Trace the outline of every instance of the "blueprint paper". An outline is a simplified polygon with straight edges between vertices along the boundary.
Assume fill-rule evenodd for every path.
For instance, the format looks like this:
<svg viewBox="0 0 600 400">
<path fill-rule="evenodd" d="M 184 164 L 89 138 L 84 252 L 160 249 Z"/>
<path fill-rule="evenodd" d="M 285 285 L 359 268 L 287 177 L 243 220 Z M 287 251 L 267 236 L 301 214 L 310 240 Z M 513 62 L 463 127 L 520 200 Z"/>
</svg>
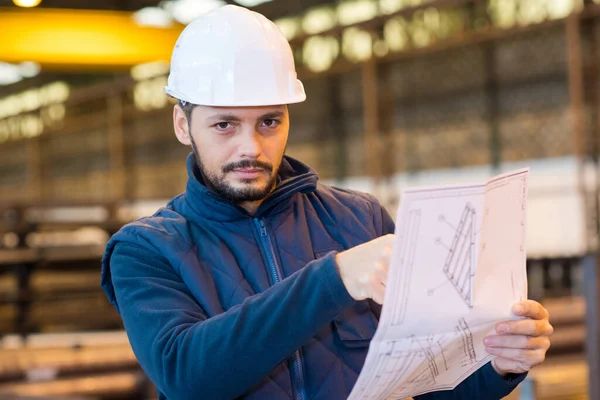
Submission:
<svg viewBox="0 0 600 400">
<path fill-rule="evenodd" d="M 483 346 L 484 337 L 495 332 L 495 323 L 516 318 L 511 312 L 511 305 L 527 297 L 525 237 L 528 168 L 495 177 L 484 184 L 411 189 L 404 191 L 398 212 L 395 243 L 389 267 L 384 304 L 378 328 L 370 346 L 366 361 L 349 399 L 402 399 L 433 391 L 452 389 L 474 372 L 492 359 Z"/>
</svg>

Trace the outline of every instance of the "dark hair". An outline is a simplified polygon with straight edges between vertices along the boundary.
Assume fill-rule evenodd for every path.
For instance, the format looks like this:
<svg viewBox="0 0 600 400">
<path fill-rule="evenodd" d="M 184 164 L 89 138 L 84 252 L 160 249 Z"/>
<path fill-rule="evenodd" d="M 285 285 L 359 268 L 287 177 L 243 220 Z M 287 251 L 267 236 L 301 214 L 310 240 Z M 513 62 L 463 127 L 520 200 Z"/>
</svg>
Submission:
<svg viewBox="0 0 600 400">
<path fill-rule="evenodd" d="M 188 122 L 188 126 L 191 131 L 191 117 L 193 109 L 196 107 L 196 104 L 190 103 L 186 101 L 179 100 L 179 104 L 186 116 Z"/>
</svg>

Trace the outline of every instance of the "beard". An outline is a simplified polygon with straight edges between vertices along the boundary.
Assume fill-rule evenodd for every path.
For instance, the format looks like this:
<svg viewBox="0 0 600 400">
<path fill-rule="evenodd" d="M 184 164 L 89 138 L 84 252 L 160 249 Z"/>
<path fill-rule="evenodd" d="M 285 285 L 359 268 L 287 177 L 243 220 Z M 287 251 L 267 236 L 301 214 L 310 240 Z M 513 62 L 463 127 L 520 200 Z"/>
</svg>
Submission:
<svg viewBox="0 0 600 400">
<path fill-rule="evenodd" d="M 274 171 L 273 165 L 268 163 L 255 160 L 245 159 L 235 162 L 227 164 L 221 168 L 221 173 L 219 174 L 209 171 L 203 164 L 194 140 L 192 139 L 192 148 L 197 167 L 198 167 L 208 187 L 221 197 L 234 203 L 251 202 L 262 200 L 274 189 L 277 181 L 277 171 Z M 246 187 L 233 187 L 226 179 L 226 175 L 234 170 L 243 168 L 257 168 L 262 169 L 269 174 L 267 184 L 262 187 L 250 186 L 258 179 L 241 179 L 240 182 Z"/>
</svg>

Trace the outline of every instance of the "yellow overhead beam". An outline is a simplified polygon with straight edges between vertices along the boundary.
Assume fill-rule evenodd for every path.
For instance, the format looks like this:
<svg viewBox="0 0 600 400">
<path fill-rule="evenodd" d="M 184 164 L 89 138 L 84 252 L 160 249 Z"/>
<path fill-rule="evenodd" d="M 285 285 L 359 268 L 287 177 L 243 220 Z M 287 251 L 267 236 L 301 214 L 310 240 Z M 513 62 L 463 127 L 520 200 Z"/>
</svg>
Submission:
<svg viewBox="0 0 600 400">
<path fill-rule="evenodd" d="M 178 25 L 168 28 L 141 27 L 135 23 L 130 12 L 50 9 L 37 8 L 33 9 L 0 8 L 0 61 L 9 62 L 35 61 L 47 69 L 67 70 L 112 69 L 124 69 L 136 64 L 154 61 L 169 61 L 174 44 L 184 26 Z"/>
</svg>

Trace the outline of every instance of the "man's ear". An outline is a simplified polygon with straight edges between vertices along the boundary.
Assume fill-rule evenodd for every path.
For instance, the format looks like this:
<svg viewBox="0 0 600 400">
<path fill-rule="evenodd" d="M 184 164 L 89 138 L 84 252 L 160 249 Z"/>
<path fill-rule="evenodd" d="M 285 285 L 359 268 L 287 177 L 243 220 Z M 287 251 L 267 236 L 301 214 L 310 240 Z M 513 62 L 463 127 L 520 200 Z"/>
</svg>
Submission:
<svg viewBox="0 0 600 400">
<path fill-rule="evenodd" d="M 188 121 L 185 113 L 181 107 L 178 104 L 174 106 L 173 113 L 173 117 L 174 131 L 177 138 L 179 142 L 187 146 L 191 146 L 191 142 Z"/>
</svg>

